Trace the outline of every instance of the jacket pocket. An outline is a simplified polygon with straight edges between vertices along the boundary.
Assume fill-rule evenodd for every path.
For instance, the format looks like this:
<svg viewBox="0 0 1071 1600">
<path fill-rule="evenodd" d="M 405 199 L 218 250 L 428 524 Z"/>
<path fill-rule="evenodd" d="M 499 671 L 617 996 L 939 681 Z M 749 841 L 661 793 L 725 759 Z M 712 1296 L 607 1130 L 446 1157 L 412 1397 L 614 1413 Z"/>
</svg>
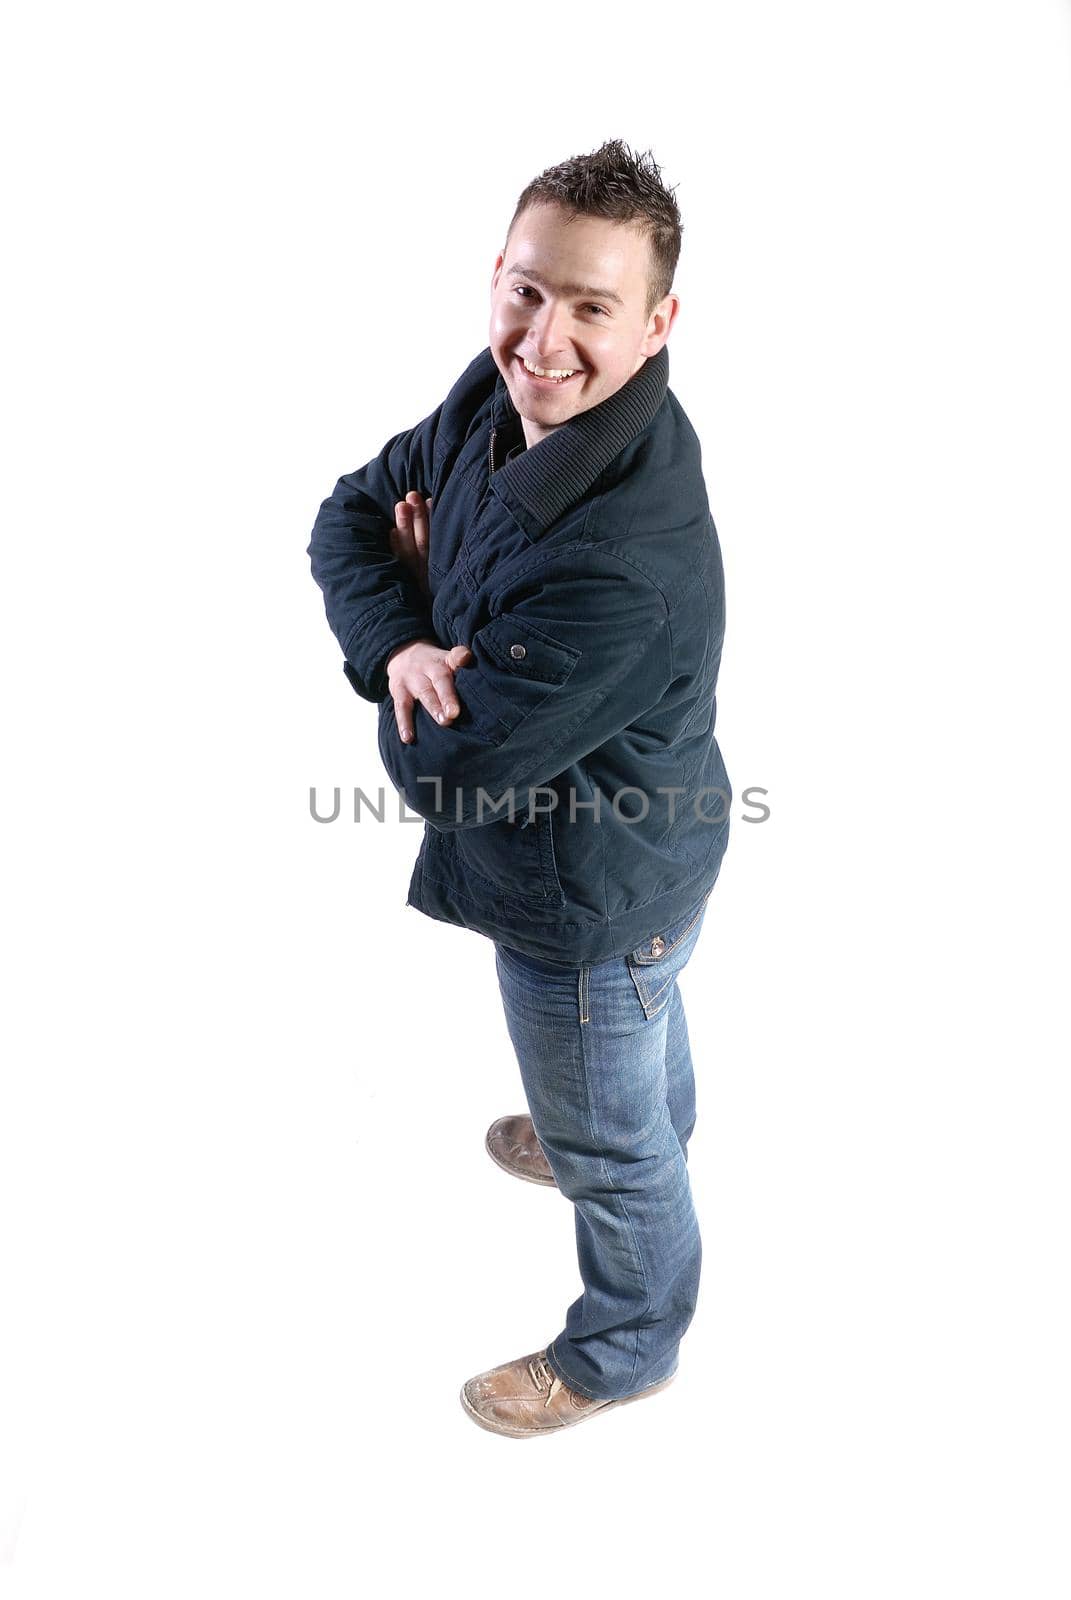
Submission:
<svg viewBox="0 0 1071 1600">
<path fill-rule="evenodd" d="M 526 804 L 517 813 L 513 823 L 507 819 L 457 831 L 454 835 L 455 844 L 467 877 L 471 874 L 500 896 L 547 905 L 564 905 L 565 899 L 558 875 L 550 815 L 535 812 L 530 819 Z"/>
<path fill-rule="evenodd" d="M 707 904 L 712 890 L 708 890 L 699 904 L 629 953 L 625 959 L 639 999 L 648 1020 L 658 1015 L 668 1002 L 676 979 L 685 966 L 697 942 Z"/>
<path fill-rule="evenodd" d="M 496 744 L 504 743 L 514 729 L 571 675 L 580 657 L 580 651 L 557 642 L 529 623 L 506 614 L 493 619 L 475 633 L 469 644 L 480 670 L 460 667 L 455 678 L 458 695 L 480 731 Z"/>
</svg>

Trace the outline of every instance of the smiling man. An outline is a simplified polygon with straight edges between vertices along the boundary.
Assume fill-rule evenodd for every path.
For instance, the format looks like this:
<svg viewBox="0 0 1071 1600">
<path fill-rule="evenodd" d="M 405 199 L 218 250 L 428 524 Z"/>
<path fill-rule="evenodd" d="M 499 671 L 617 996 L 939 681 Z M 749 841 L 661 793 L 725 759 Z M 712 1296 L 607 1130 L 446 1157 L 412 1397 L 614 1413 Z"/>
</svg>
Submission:
<svg viewBox="0 0 1071 1600">
<path fill-rule="evenodd" d="M 694 1072 L 678 978 L 696 946 L 727 843 L 731 790 L 713 729 L 725 616 L 722 558 L 701 470 L 699 440 L 669 385 L 667 342 L 680 306 L 672 287 L 682 237 L 679 211 L 654 162 L 615 140 L 545 171 L 522 191 L 492 275 L 489 339 L 436 410 L 339 483 L 319 510 L 308 551 L 352 688 L 379 708 L 379 750 L 394 786 L 426 824 L 406 903 L 427 915 L 493 941 L 499 990 L 529 1109 L 493 1122 L 484 1141 L 493 1160 L 510 1175 L 557 1189 L 573 1203 L 582 1289 L 555 1338 L 464 1383 L 461 1404 L 479 1426 L 516 1439 L 556 1432 L 668 1385 L 697 1302 L 702 1247 L 688 1179 L 687 1152 L 696 1117 Z"/>
</svg>

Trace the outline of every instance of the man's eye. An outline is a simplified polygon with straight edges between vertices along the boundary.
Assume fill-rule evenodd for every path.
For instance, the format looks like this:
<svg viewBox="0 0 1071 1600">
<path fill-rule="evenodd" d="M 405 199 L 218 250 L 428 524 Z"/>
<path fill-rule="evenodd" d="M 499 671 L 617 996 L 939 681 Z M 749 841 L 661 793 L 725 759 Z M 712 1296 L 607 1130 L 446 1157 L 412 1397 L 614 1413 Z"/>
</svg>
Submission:
<svg viewBox="0 0 1071 1600">
<path fill-rule="evenodd" d="M 530 286 L 521 284 L 514 286 L 514 293 L 527 298 L 528 295 L 533 295 L 536 291 Z M 585 309 L 598 312 L 603 318 L 610 314 L 604 307 L 590 303 Z"/>
</svg>

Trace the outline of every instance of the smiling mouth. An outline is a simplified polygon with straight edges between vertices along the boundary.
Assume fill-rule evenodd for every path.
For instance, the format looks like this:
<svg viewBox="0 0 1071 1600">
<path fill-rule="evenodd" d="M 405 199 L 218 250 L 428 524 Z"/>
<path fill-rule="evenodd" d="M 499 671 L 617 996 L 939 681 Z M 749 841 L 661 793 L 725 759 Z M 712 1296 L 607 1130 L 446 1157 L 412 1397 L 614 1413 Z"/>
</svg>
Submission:
<svg viewBox="0 0 1071 1600">
<path fill-rule="evenodd" d="M 516 362 L 523 376 L 532 387 L 547 389 L 563 387 L 574 381 L 583 375 L 582 369 L 576 369 L 571 372 L 568 377 L 542 376 L 530 370 L 521 356 L 516 356 Z M 561 371 L 565 369 L 544 369 L 548 370 Z"/>
</svg>

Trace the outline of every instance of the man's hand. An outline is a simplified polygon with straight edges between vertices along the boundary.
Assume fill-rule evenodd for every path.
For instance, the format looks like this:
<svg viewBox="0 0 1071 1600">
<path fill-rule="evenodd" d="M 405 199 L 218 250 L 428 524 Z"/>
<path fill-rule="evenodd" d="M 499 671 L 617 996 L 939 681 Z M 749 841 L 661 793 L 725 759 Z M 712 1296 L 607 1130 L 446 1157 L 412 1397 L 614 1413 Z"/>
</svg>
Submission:
<svg viewBox="0 0 1071 1600">
<path fill-rule="evenodd" d="M 402 742 L 408 743 L 414 738 L 413 709 L 416 700 L 441 724 L 447 724 L 460 710 L 454 685 L 454 671 L 474 660 L 471 650 L 465 645 L 455 645 L 446 653 L 436 640 L 418 639 L 396 647 L 387 658 L 388 687 L 393 700 L 397 726 Z"/>
<path fill-rule="evenodd" d="M 393 555 L 404 563 L 416 578 L 425 597 L 431 600 L 427 575 L 427 563 L 430 534 L 430 517 L 431 499 L 424 499 L 418 491 L 410 491 L 404 500 L 395 504 L 396 527 L 390 533 L 390 547 Z"/>
</svg>

